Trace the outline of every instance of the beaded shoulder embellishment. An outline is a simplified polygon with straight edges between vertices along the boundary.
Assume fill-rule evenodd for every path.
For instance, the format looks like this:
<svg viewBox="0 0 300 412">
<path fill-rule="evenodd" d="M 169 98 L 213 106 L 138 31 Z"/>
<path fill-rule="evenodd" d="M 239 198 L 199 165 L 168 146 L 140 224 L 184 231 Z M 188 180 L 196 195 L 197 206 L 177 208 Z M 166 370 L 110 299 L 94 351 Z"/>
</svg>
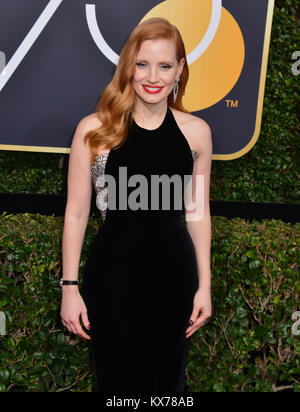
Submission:
<svg viewBox="0 0 300 412">
<path fill-rule="evenodd" d="M 103 207 L 104 201 L 106 205 L 108 193 L 105 185 L 105 181 L 104 177 L 106 164 L 109 153 L 98 155 L 94 163 L 90 163 L 90 168 L 94 186 L 96 193 L 96 206 L 101 212 L 103 220 L 104 221 L 106 217 L 106 209 Z"/>
<path fill-rule="evenodd" d="M 106 217 L 106 210 L 103 206 L 107 204 L 108 194 L 107 188 L 105 184 L 104 173 L 105 175 L 105 168 L 109 153 L 101 154 L 96 157 L 95 163 L 90 163 L 90 167 L 92 178 L 96 193 L 96 206 L 101 212 L 103 220 L 104 221 Z M 197 151 L 191 150 L 194 161 L 197 155 Z"/>
</svg>

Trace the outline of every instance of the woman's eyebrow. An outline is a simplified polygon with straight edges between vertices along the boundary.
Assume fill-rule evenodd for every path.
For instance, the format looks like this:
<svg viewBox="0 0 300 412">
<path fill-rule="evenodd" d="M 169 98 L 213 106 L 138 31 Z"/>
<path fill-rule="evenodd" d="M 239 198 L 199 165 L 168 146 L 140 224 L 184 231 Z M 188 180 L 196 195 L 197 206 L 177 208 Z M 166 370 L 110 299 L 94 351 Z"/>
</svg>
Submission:
<svg viewBox="0 0 300 412">
<path fill-rule="evenodd" d="M 167 64 L 171 65 L 174 63 L 170 61 L 162 61 L 157 64 Z M 144 62 L 148 63 L 147 59 L 142 59 L 140 58 L 135 60 L 138 62 Z"/>
</svg>

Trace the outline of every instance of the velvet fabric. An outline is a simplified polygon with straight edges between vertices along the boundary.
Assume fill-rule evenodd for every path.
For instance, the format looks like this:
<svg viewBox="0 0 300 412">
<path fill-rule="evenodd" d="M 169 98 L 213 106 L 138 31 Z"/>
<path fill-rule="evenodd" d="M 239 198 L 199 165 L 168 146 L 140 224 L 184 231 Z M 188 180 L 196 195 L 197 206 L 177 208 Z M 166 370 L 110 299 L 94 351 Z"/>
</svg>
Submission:
<svg viewBox="0 0 300 412">
<path fill-rule="evenodd" d="M 183 196 L 183 184 L 181 210 L 176 210 L 172 205 L 174 193 L 171 189 L 171 210 L 162 210 L 161 203 L 158 210 L 135 210 L 107 209 L 105 221 L 94 238 L 89 250 L 83 273 L 82 295 L 87 307 L 91 328 L 91 343 L 93 354 L 96 392 L 183 392 L 185 371 L 187 362 L 190 339 L 186 339 L 185 334 L 193 308 L 193 300 L 198 284 L 196 257 L 193 242 L 182 219 L 184 209 Z M 184 182 L 184 175 L 193 175 L 193 158 L 189 144 L 179 128 L 169 107 L 163 122 L 156 130 L 147 130 L 133 123 L 129 130 L 125 144 L 121 148 L 110 150 L 104 173 L 113 176 L 119 185 L 119 167 L 126 167 L 128 179 L 135 174 L 144 175 L 149 183 L 149 206 L 151 201 L 151 192 L 150 187 L 151 175 L 180 175 Z M 138 185 L 127 189 L 128 196 Z M 119 197 L 117 189 L 116 194 L 117 206 Z"/>
</svg>

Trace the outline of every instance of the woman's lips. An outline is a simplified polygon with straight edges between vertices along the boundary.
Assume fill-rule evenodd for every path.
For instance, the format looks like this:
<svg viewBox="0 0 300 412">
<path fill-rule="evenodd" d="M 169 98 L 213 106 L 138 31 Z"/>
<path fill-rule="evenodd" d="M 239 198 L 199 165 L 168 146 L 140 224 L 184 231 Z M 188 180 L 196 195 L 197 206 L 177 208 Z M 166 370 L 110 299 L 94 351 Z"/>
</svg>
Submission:
<svg viewBox="0 0 300 412">
<path fill-rule="evenodd" d="M 163 88 L 164 87 L 157 86 L 143 85 L 144 90 L 148 93 L 152 94 L 156 94 L 160 92 Z"/>
</svg>

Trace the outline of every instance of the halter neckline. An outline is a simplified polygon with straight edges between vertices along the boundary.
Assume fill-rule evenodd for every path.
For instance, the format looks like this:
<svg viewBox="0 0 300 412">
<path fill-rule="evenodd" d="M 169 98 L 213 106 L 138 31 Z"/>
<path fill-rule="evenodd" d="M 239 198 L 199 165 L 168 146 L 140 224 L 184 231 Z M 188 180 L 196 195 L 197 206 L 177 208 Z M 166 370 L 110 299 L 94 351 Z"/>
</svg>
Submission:
<svg viewBox="0 0 300 412">
<path fill-rule="evenodd" d="M 137 124 L 133 117 L 132 116 L 133 122 L 133 124 L 139 129 L 145 132 L 155 132 L 161 129 L 164 125 L 166 121 L 170 111 L 170 109 L 168 105 L 166 113 L 162 122 L 157 128 L 153 129 L 147 129 L 142 127 Z"/>
</svg>

